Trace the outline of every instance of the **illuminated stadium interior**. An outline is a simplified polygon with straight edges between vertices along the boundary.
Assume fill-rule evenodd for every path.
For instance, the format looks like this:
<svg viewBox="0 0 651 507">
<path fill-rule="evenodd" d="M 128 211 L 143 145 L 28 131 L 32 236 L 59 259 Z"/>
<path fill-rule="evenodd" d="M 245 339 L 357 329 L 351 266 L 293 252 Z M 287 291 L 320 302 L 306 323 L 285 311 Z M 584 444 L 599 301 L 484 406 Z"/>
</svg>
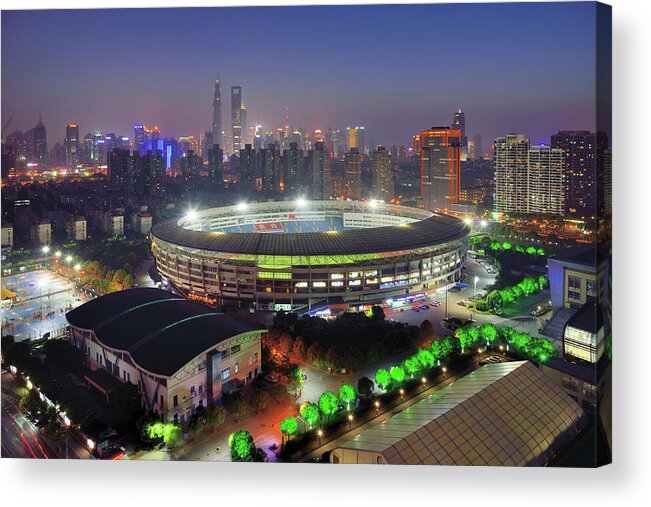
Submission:
<svg viewBox="0 0 651 507">
<path fill-rule="evenodd" d="M 189 212 L 183 217 L 158 224 L 151 230 L 152 248 L 159 271 L 164 280 L 191 297 L 212 304 L 251 302 L 259 308 L 297 308 L 330 301 L 351 302 L 374 301 L 418 290 L 427 290 L 457 279 L 465 259 L 468 230 L 463 221 L 424 210 L 373 202 L 321 201 L 297 201 L 247 204 Z"/>
</svg>

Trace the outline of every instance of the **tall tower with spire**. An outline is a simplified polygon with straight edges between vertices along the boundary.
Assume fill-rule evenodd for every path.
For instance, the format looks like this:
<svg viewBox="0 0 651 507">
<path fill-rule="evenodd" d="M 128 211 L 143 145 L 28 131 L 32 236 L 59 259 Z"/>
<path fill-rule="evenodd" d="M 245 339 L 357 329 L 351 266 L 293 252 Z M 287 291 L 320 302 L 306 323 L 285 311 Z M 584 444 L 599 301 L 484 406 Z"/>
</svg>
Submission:
<svg viewBox="0 0 651 507">
<path fill-rule="evenodd" d="M 219 77 L 217 75 L 214 86 L 213 112 L 212 127 L 212 133 L 213 143 L 220 145 L 223 149 L 222 131 L 223 133 L 222 124 L 221 93 L 221 85 Z"/>
</svg>

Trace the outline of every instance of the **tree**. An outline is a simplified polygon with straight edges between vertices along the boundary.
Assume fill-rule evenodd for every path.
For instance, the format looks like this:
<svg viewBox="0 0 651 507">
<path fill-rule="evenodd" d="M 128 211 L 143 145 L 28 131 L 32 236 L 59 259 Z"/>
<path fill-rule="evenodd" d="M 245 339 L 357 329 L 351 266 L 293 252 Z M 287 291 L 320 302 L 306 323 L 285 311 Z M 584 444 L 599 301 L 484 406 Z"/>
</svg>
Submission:
<svg viewBox="0 0 651 507">
<path fill-rule="evenodd" d="M 498 332 L 496 328 L 493 324 L 489 323 L 485 323 L 480 326 L 479 331 L 481 339 L 486 342 L 487 346 L 492 344 L 496 340 L 498 336 Z"/>
<path fill-rule="evenodd" d="M 123 269 L 119 269 L 114 272 L 112 279 L 112 282 L 119 285 L 122 285 L 127 274 L 125 270 Z"/>
<path fill-rule="evenodd" d="M 432 322 L 427 319 L 424 319 L 420 327 L 423 337 L 428 338 L 429 338 L 434 334 Z"/>
<path fill-rule="evenodd" d="M 289 377 L 288 390 L 293 397 L 296 398 L 300 397 L 304 383 L 303 375 L 303 371 L 298 365 L 294 364 L 290 368 L 288 374 Z"/>
<path fill-rule="evenodd" d="M 284 436 L 290 437 L 296 433 L 298 426 L 298 424 L 295 417 L 288 417 L 282 421 L 281 420 L 280 427 L 281 433 L 283 436 L 283 444 L 284 442 Z"/>
<path fill-rule="evenodd" d="M 259 413 L 267 407 L 270 397 L 269 393 L 263 389 L 259 389 L 255 392 L 254 392 L 251 398 L 251 403 L 256 413 Z"/>
<path fill-rule="evenodd" d="M 134 287 L 133 286 L 135 282 L 133 277 L 131 274 L 127 273 L 124 278 L 122 283 L 123 289 L 128 289 L 132 287 Z"/>
<path fill-rule="evenodd" d="M 326 420 L 329 420 L 330 416 L 336 413 L 338 409 L 338 399 L 336 395 L 331 391 L 325 391 L 320 397 L 318 401 L 318 405 L 321 412 L 326 416 Z"/>
<path fill-rule="evenodd" d="M 35 389 L 30 389 L 27 393 L 23 395 L 20 401 L 20 408 L 28 412 L 34 420 L 38 421 L 45 409 L 45 405 L 40 398 L 39 395 Z"/>
<path fill-rule="evenodd" d="M 247 410 L 247 406 L 242 396 L 237 396 L 233 402 L 231 411 L 233 415 L 237 418 L 238 422 L 240 421 L 242 416 L 246 415 Z"/>
<path fill-rule="evenodd" d="M 308 425 L 310 429 L 318 422 L 320 417 L 318 405 L 310 402 L 306 402 L 300 410 L 300 415 L 303 419 Z"/>
<path fill-rule="evenodd" d="M 391 378 L 388 371 L 383 368 L 377 370 L 375 377 L 375 381 L 379 388 L 385 389 L 389 385 Z"/>
<path fill-rule="evenodd" d="M 231 451 L 231 456 L 234 461 L 250 461 L 253 459 L 255 452 L 255 447 L 253 438 L 249 432 L 245 430 L 239 430 L 230 435 L 229 440 L 229 447 Z"/>
<path fill-rule="evenodd" d="M 357 399 L 357 395 L 354 388 L 352 384 L 345 384 L 340 387 L 338 393 L 339 399 L 346 404 L 348 410 L 350 410 L 350 404 L 355 402 Z"/>
<path fill-rule="evenodd" d="M 416 354 L 417 359 L 422 369 L 431 369 L 434 365 L 435 359 L 432 353 L 428 349 L 419 348 Z"/>
<path fill-rule="evenodd" d="M 278 349 L 285 354 L 287 354 L 292 350 L 293 346 L 293 342 L 292 338 L 289 334 L 283 333 L 280 337 L 278 344 Z"/>
<path fill-rule="evenodd" d="M 300 336 L 295 339 L 292 349 L 292 353 L 297 357 L 301 359 L 305 358 L 306 350 L 305 344 L 303 340 Z"/>
<path fill-rule="evenodd" d="M 384 321 L 385 319 L 385 315 L 384 311 L 382 307 L 378 305 L 375 305 L 371 307 L 371 320 L 376 321 Z"/>
<path fill-rule="evenodd" d="M 415 373 L 419 372 L 421 365 L 416 354 L 415 354 L 405 359 L 403 366 L 406 372 L 409 373 L 411 378 L 413 378 Z"/>
<path fill-rule="evenodd" d="M 398 384 L 402 383 L 404 380 L 405 376 L 405 372 L 403 368 L 399 366 L 392 366 L 389 373 L 392 380 Z"/>
<path fill-rule="evenodd" d="M 549 286 L 549 282 L 547 277 L 544 275 L 540 275 L 538 278 L 538 284 L 540 288 L 540 289 L 544 289 L 548 287 Z"/>
<path fill-rule="evenodd" d="M 205 414 L 206 422 L 211 425 L 213 431 L 222 424 L 224 423 L 227 414 L 226 410 L 223 406 L 219 405 L 209 405 L 206 410 Z"/>
<path fill-rule="evenodd" d="M 111 411 L 111 415 L 112 423 L 119 429 L 127 429 L 133 426 L 142 415 L 141 396 L 136 386 L 129 382 L 122 382 L 109 394 L 109 404 Z"/>
<path fill-rule="evenodd" d="M 501 307 L 504 299 L 500 291 L 494 290 L 486 294 L 486 301 L 489 306 L 496 309 Z"/>
<path fill-rule="evenodd" d="M 529 246 L 525 251 L 527 254 L 532 255 L 536 255 L 536 248 L 532 246 Z"/>
<path fill-rule="evenodd" d="M 358 379 L 357 386 L 357 391 L 361 396 L 368 397 L 372 395 L 375 384 L 370 378 L 364 376 Z"/>
<path fill-rule="evenodd" d="M 144 431 L 147 440 L 162 440 L 167 445 L 172 445 L 181 442 L 183 438 L 181 427 L 177 424 L 173 423 L 164 423 L 160 421 L 158 421 L 145 424 Z"/>
</svg>

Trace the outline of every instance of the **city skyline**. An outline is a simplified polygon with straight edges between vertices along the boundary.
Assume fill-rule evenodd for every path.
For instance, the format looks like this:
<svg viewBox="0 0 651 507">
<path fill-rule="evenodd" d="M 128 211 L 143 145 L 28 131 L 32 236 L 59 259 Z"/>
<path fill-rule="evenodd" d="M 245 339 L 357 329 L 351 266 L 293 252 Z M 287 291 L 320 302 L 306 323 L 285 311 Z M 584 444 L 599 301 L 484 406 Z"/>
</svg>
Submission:
<svg viewBox="0 0 651 507">
<path fill-rule="evenodd" d="M 64 140 L 66 123 L 80 124 L 80 135 L 97 130 L 131 135 L 134 123 L 158 124 L 164 137 L 194 134 L 211 130 L 215 79 L 219 73 L 223 92 L 242 85 L 249 125 L 261 124 L 269 129 L 284 125 L 287 108 L 292 126 L 310 131 L 364 125 L 375 144 L 409 144 L 412 135 L 438 124 L 450 125 L 455 111 L 462 107 L 468 118 L 467 136 L 482 135 L 486 149 L 491 140 L 507 132 L 525 133 L 534 143 L 547 142 L 556 129 L 596 129 L 593 44 L 594 8 L 591 4 L 568 3 L 545 6 L 516 4 L 467 5 L 299 7 L 265 9 L 195 9 L 127 10 L 3 12 L 3 56 L 6 68 L 2 78 L 4 119 L 14 116 L 10 131 L 32 129 L 40 113 L 48 129 L 49 145 Z M 120 49 L 125 40 L 139 36 L 146 40 L 156 40 L 146 26 L 164 26 L 172 22 L 182 26 L 179 37 L 169 42 L 160 39 L 152 50 L 154 57 L 133 61 Z M 440 79 L 439 65 L 422 65 L 422 33 L 426 33 L 431 19 L 436 19 L 436 42 L 454 43 L 459 55 L 441 61 L 451 79 Z M 448 20 L 465 20 L 464 39 L 459 40 Z M 224 131 L 230 135 L 230 108 L 221 108 Z M 228 41 L 237 31 L 251 35 L 243 45 Z M 271 37 L 278 38 L 278 52 L 262 53 Z M 518 45 L 490 35 L 505 30 Z M 289 25 L 297 30 L 279 35 L 272 27 Z M 336 22 L 340 37 L 332 37 L 327 27 Z M 314 30 L 307 21 L 317 14 L 321 22 Z M 103 41 L 101 45 L 77 43 L 92 37 Z M 64 62 L 52 57 L 54 52 L 70 55 Z M 324 49 L 303 42 L 307 40 L 323 41 Z M 555 76 L 571 73 L 574 79 L 558 81 Z M 303 65 L 310 65 L 310 73 L 298 72 Z M 385 21 L 395 27 L 387 36 Z M 509 55 L 495 61 L 493 54 Z M 380 62 L 394 62 L 388 69 Z M 146 13 L 149 24 L 141 22 Z M 414 73 L 404 78 L 410 68 Z"/>
</svg>

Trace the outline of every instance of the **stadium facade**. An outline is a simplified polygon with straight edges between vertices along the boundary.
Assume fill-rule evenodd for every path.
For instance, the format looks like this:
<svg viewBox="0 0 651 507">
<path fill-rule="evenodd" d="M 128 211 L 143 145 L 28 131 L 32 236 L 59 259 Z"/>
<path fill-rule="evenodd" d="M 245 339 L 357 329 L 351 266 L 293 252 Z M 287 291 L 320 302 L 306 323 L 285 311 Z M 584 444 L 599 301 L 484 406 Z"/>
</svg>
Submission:
<svg viewBox="0 0 651 507">
<path fill-rule="evenodd" d="M 204 210 L 158 224 L 151 231 L 152 249 L 157 268 L 163 279 L 190 298 L 212 304 L 254 303 L 256 308 L 274 310 L 307 307 L 325 303 L 368 303 L 421 291 L 429 291 L 459 280 L 466 256 L 469 229 L 462 220 L 424 210 L 375 202 L 337 201 L 300 201 L 247 204 Z"/>
</svg>

